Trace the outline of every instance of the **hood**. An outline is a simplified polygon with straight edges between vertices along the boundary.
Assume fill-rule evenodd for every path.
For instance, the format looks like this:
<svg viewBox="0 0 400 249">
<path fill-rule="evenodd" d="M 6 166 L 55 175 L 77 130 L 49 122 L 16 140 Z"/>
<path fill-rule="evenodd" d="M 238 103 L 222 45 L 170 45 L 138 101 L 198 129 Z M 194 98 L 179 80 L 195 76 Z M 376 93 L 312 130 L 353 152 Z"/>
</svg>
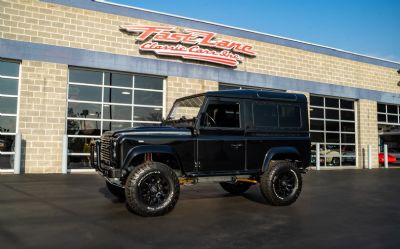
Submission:
<svg viewBox="0 0 400 249">
<path fill-rule="evenodd" d="M 192 133 L 190 129 L 188 128 L 178 128 L 170 126 L 143 126 L 145 127 L 126 128 L 128 129 L 119 130 L 111 132 L 106 132 L 115 137 L 123 135 L 191 135 Z"/>
</svg>

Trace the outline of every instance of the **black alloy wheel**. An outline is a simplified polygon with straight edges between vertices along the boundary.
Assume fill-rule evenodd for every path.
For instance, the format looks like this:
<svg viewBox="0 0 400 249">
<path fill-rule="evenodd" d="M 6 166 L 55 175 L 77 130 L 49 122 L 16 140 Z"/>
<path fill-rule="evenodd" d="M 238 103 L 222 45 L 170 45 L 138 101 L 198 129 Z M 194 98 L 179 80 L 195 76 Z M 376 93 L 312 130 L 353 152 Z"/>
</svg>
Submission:
<svg viewBox="0 0 400 249">
<path fill-rule="evenodd" d="M 167 179 L 161 174 L 157 172 L 153 172 L 153 173 L 148 175 L 142 180 L 138 186 L 139 192 L 139 197 L 141 201 L 150 207 L 155 207 L 163 203 L 169 195 L 171 191 L 171 186 Z"/>
</svg>

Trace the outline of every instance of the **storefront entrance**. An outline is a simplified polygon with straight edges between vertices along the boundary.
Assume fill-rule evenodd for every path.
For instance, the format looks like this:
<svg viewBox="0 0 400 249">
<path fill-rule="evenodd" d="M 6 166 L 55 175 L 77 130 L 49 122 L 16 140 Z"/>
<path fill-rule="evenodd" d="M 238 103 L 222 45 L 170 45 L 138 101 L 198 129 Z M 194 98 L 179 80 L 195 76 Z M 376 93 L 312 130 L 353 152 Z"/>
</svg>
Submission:
<svg viewBox="0 0 400 249">
<path fill-rule="evenodd" d="M 386 144 L 388 147 L 388 166 L 400 166 L 400 106 L 396 105 L 392 105 L 380 103 L 379 102 L 377 107 L 378 111 L 378 117 L 377 115 L 378 123 L 379 145 L 380 156 L 379 154 L 380 164 L 383 165 L 383 159 L 384 145 Z"/>
</svg>

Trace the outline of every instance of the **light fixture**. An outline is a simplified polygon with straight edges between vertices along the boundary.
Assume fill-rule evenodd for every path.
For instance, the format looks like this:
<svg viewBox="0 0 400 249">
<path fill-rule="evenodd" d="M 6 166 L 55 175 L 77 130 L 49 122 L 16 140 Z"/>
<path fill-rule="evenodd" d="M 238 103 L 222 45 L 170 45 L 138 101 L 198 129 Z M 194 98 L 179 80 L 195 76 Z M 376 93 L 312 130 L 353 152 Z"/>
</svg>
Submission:
<svg viewBox="0 0 400 249">
<path fill-rule="evenodd" d="M 126 91 L 120 92 L 124 95 L 130 95 L 130 92 Z"/>
</svg>

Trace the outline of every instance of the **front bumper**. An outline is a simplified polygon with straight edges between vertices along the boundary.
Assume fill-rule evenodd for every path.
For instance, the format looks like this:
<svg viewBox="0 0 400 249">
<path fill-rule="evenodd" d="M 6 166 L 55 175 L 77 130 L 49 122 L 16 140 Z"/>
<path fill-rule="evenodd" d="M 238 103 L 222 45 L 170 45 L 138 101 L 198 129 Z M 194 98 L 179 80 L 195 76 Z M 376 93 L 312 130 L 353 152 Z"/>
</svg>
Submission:
<svg viewBox="0 0 400 249">
<path fill-rule="evenodd" d="M 102 175 L 107 178 L 118 178 L 122 177 L 121 170 L 105 164 L 101 159 L 101 140 L 97 140 L 91 144 L 90 153 L 90 166 L 100 173 Z"/>
</svg>

